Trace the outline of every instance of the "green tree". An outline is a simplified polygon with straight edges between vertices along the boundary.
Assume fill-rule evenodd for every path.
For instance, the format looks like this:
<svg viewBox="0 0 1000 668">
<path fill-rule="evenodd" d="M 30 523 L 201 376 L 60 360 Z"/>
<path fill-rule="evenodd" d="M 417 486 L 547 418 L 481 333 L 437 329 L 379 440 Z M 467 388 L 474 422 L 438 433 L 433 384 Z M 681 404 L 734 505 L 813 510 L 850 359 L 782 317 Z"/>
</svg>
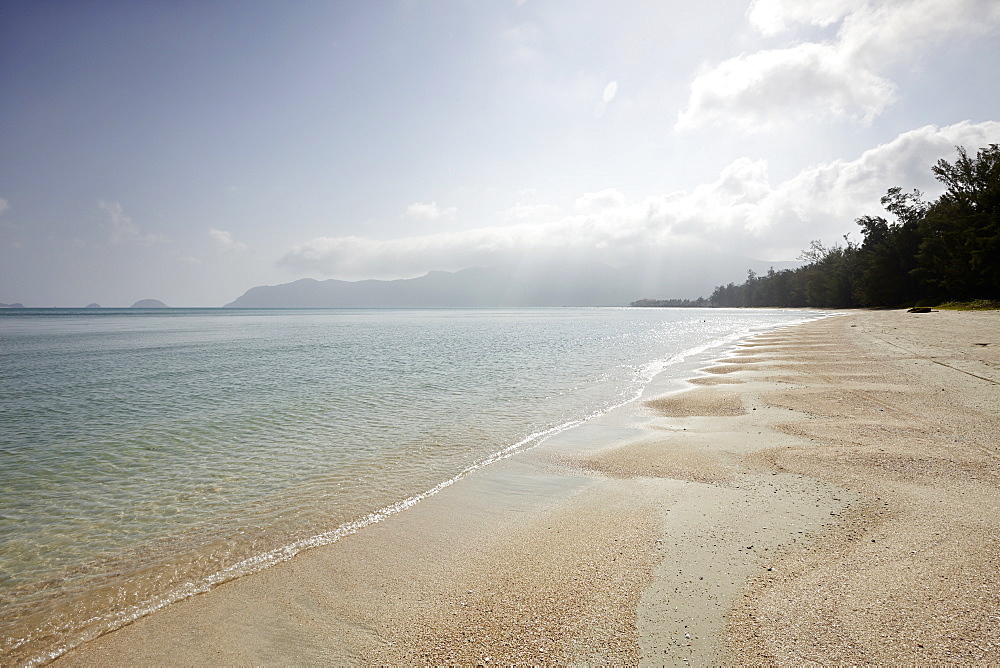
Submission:
<svg viewBox="0 0 1000 668">
<path fill-rule="evenodd" d="M 818 241 L 811 242 L 809 250 L 802 253 L 799 258 L 807 260 L 811 263 L 802 269 L 804 285 L 803 289 L 806 306 L 842 308 L 856 306 L 854 295 L 854 285 L 858 271 L 857 266 L 858 247 L 845 236 L 846 246 L 836 245 L 827 249 Z"/>
<path fill-rule="evenodd" d="M 975 158 L 971 158 L 963 147 L 957 147 L 958 159 L 952 164 L 942 158 L 932 169 L 936 177 L 948 189 L 927 211 L 920 226 L 921 238 L 918 257 L 918 273 L 933 298 L 962 300 L 977 298 L 994 299 L 1000 297 L 1000 145 L 992 144 L 979 150 Z"/>
<path fill-rule="evenodd" d="M 880 201 L 893 220 L 878 216 L 863 216 L 855 220 L 864 238 L 859 246 L 845 236 L 845 244 L 828 248 L 816 240 L 798 258 L 808 263 L 794 270 L 770 271 L 761 277 L 750 271 L 745 284 L 718 286 L 708 301 L 715 306 L 812 306 L 817 307 L 894 306 L 921 301 L 1000 299 L 1000 145 L 992 144 L 970 159 L 964 148 L 957 146 L 958 158 L 953 164 L 943 159 L 932 168 L 937 179 L 946 186 L 946 192 L 932 204 L 923 201 L 920 191 L 905 192 L 899 187 L 890 188 Z"/>
<path fill-rule="evenodd" d="M 895 306 L 916 301 L 920 293 L 918 281 L 915 273 L 920 241 L 919 225 L 925 216 L 928 205 L 922 201 L 920 192 L 904 193 L 900 187 L 892 187 L 881 200 L 882 205 L 896 217 L 894 222 L 875 216 L 863 216 L 855 221 L 861 227 L 864 240 L 859 250 L 857 261 L 859 271 L 854 288 L 854 297 L 860 306 Z"/>
</svg>

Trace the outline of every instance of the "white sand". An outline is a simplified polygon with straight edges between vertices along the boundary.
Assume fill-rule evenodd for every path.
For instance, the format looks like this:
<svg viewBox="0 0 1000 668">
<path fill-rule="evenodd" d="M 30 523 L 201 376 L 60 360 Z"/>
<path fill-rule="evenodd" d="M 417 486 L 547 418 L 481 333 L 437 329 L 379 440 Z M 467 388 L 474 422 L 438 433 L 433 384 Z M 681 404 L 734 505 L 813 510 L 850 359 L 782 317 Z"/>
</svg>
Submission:
<svg viewBox="0 0 1000 668">
<path fill-rule="evenodd" d="M 629 424 L 614 416 L 562 434 L 531 452 L 478 473 L 403 513 L 330 546 L 303 553 L 291 561 L 191 598 L 78 648 L 58 661 L 70 665 L 243 663 L 248 664 L 541 664 L 872 663 L 999 663 L 1000 476 L 997 466 L 1000 313 L 859 312 L 761 336 L 693 381 L 691 391 L 649 402 Z"/>
</svg>

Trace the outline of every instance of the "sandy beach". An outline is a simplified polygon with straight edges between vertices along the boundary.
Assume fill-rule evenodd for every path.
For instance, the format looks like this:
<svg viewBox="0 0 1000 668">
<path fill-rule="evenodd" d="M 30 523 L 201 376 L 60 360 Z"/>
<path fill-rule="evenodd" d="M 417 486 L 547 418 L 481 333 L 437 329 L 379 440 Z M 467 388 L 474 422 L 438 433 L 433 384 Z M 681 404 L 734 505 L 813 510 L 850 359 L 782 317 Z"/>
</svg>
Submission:
<svg viewBox="0 0 1000 668">
<path fill-rule="evenodd" d="M 533 450 L 478 472 L 400 514 L 327 546 L 171 606 L 59 657 L 59 665 L 235 664 L 529 664 L 995 664 L 1000 662 L 1000 312 L 880 312 L 851 312 L 753 338 L 690 381 L 690 390 L 645 400 L 558 435 Z"/>
</svg>

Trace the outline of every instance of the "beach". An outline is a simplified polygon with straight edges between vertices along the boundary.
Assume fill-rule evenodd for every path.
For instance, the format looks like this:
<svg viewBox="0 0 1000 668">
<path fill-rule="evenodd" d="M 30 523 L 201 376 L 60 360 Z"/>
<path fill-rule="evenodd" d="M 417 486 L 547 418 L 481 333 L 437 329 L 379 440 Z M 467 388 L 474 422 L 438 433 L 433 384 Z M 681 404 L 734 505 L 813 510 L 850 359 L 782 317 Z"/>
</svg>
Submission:
<svg viewBox="0 0 1000 668">
<path fill-rule="evenodd" d="M 945 663 L 986 664 L 1000 662 L 1000 472 L 997 465 L 1000 428 L 1000 312 L 865 311 L 839 315 L 753 337 L 692 379 L 686 392 L 651 397 L 556 435 L 529 451 L 477 471 L 402 513 L 258 573 L 230 581 L 91 641 L 57 659 L 56 664 L 494 664 Z"/>
</svg>

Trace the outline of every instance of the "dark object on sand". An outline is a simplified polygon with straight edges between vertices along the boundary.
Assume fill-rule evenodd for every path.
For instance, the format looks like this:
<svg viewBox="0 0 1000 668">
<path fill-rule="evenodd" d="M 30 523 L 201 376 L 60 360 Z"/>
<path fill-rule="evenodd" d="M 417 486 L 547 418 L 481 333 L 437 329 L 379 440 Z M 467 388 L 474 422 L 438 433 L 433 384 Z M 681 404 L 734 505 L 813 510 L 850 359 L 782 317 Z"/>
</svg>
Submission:
<svg viewBox="0 0 1000 668">
<path fill-rule="evenodd" d="M 906 312 L 911 313 L 929 313 L 932 309 L 929 307 L 913 307 Z"/>
</svg>

